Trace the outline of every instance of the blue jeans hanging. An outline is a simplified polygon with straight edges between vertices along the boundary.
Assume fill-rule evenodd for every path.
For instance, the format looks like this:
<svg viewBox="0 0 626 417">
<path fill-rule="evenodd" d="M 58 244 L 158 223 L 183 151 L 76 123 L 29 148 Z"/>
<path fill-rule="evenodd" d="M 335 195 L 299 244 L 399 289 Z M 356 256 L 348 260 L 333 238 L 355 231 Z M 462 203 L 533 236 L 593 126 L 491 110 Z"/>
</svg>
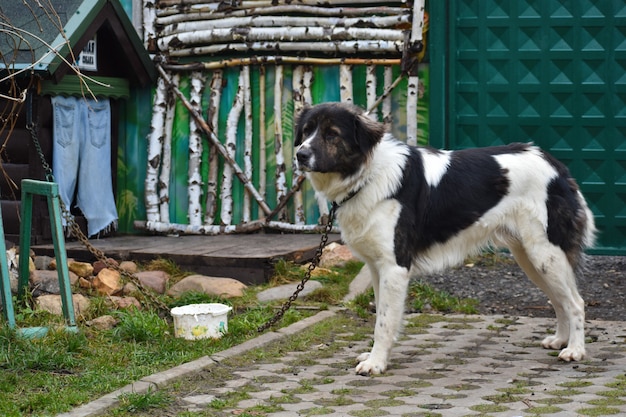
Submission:
<svg viewBox="0 0 626 417">
<path fill-rule="evenodd" d="M 109 99 L 102 99 L 97 100 L 73 97 L 54 96 L 52 100 L 53 110 L 53 174 L 59 186 L 60 196 L 68 209 L 76 192 L 77 204 L 88 221 L 88 235 L 92 236 L 111 227 L 116 228 L 118 219 L 112 187 L 111 162 L 111 112 Z"/>
</svg>

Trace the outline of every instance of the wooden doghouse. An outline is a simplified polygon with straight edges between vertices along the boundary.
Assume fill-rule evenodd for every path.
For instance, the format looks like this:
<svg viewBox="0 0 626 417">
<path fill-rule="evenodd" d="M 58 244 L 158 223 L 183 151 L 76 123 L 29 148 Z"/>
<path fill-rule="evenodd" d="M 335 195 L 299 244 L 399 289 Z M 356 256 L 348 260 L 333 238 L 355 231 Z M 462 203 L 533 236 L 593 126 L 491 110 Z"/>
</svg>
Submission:
<svg viewBox="0 0 626 417">
<path fill-rule="evenodd" d="M 111 102 L 111 167 L 113 189 L 115 193 L 118 139 L 124 132 L 126 118 L 124 101 L 134 89 L 149 87 L 156 78 L 155 68 L 136 31 L 118 0 L 50 0 L 44 3 L 28 0 L 16 2 L 3 2 L 0 6 L 0 21 L 7 30 L 0 32 L 0 80 L 4 80 L 0 86 L 0 133 L 2 173 L 0 180 L 1 203 L 5 234 L 8 240 L 16 242 L 19 235 L 20 183 L 23 178 L 51 179 L 44 167 L 44 161 L 51 166 L 53 130 L 51 97 L 58 95 L 104 98 Z M 35 243 L 46 241 L 50 238 L 50 224 L 45 200 L 35 201 L 32 237 Z M 72 212 L 83 230 L 86 222 L 80 211 L 73 208 Z M 40 144 L 41 152 L 37 149 L 36 142 Z"/>
</svg>

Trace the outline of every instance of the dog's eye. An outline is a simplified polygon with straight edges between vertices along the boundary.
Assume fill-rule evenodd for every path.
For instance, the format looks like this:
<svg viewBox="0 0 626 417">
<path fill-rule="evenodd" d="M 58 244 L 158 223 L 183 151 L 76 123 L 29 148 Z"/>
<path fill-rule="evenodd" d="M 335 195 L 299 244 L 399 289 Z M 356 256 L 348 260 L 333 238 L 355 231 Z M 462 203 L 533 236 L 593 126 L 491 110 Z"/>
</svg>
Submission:
<svg viewBox="0 0 626 417">
<path fill-rule="evenodd" d="M 333 141 L 337 140 L 340 136 L 340 131 L 336 128 L 330 128 L 324 132 L 324 139 L 327 141 Z"/>
</svg>

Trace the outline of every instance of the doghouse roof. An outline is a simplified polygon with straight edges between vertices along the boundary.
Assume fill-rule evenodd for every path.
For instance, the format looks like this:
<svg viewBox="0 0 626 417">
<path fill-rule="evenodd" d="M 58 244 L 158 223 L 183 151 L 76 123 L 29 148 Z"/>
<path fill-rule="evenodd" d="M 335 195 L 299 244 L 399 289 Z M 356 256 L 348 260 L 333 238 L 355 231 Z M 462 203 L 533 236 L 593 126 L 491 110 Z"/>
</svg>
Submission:
<svg viewBox="0 0 626 417">
<path fill-rule="evenodd" d="M 68 41 L 76 58 L 89 41 L 98 33 L 98 43 L 104 37 L 107 59 L 114 61 L 114 73 L 106 75 L 128 79 L 131 84 L 148 85 L 156 79 L 155 67 L 123 8 L 118 0 L 50 0 L 43 2 L 31 0 L 1 2 L 0 10 L 0 73 L 7 69 L 13 72 L 28 68 L 34 63 L 32 70 L 45 79 L 52 79 L 57 82 L 67 74 L 72 72 L 61 57 L 71 61 Z"/>
</svg>

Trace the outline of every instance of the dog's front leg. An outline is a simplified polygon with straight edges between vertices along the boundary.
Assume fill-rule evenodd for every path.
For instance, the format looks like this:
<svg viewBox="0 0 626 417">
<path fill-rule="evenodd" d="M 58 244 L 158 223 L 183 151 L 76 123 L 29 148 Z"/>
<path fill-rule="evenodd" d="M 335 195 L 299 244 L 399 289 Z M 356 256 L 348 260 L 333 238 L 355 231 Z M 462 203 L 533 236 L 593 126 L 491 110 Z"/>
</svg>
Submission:
<svg viewBox="0 0 626 417">
<path fill-rule="evenodd" d="M 405 301 L 409 280 L 409 270 L 394 264 L 377 268 L 373 275 L 379 276 L 379 285 L 376 303 L 376 321 L 374 333 L 374 344 L 371 352 L 360 355 L 357 359 L 360 363 L 356 366 L 356 373 L 363 375 L 380 374 L 386 370 L 391 349 L 401 326 L 404 310 Z M 376 268 L 372 264 L 371 269 Z"/>
</svg>

